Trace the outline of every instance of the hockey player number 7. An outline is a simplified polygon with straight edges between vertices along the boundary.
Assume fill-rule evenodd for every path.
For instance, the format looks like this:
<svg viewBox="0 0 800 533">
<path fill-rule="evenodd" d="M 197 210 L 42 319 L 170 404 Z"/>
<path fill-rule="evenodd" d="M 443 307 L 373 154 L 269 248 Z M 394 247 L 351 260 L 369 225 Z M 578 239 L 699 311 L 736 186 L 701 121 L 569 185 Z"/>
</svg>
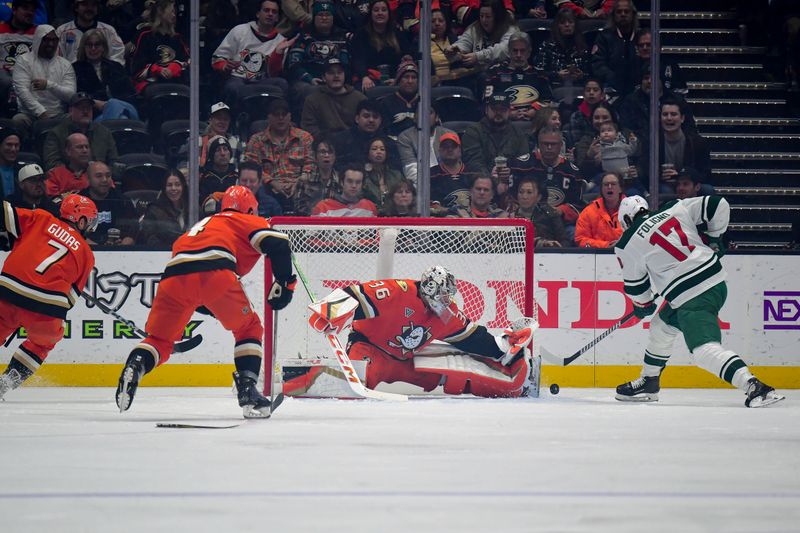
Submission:
<svg viewBox="0 0 800 533">
<path fill-rule="evenodd" d="M 680 223 L 676 218 L 672 217 L 659 226 L 656 231 L 651 236 L 649 241 L 652 245 L 661 247 L 663 249 L 678 261 L 685 261 L 689 256 L 667 240 L 667 236 L 674 231 L 678 236 L 682 245 L 686 247 L 690 253 L 694 250 L 695 246 L 689 244 L 688 238 L 680 225 Z"/>
</svg>

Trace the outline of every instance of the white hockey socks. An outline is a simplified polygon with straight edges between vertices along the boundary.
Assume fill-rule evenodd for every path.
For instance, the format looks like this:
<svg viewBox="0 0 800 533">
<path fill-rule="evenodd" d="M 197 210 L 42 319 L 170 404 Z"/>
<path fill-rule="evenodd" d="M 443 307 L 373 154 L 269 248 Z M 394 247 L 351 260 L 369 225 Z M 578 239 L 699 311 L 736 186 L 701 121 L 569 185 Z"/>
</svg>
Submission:
<svg viewBox="0 0 800 533">
<path fill-rule="evenodd" d="M 644 377 L 654 377 L 659 376 L 665 367 L 671 355 L 674 342 L 676 337 L 680 333 L 678 329 L 667 324 L 656 314 L 650 324 L 648 344 L 645 351 L 644 361 L 641 374 Z"/>
<path fill-rule="evenodd" d="M 717 376 L 741 390 L 746 391 L 749 380 L 754 377 L 742 359 L 733 351 L 724 349 L 719 343 L 714 342 L 710 342 L 695 348 L 693 352 L 697 366 Z"/>
</svg>

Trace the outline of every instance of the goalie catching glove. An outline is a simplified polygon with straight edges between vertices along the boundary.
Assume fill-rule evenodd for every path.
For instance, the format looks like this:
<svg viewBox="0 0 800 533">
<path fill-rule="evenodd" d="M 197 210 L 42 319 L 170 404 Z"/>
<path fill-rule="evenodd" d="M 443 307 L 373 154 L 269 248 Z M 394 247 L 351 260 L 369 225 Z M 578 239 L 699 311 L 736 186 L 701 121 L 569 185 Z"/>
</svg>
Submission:
<svg viewBox="0 0 800 533">
<path fill-rule="evenodd" d="M 506 329 L 503 334 L 495 337 L 498 348 L 505 353 L 499 358 L 499 362 L 505 366 L 509 366 L 515 363 L 519 359 L 524 356 L 524 348 L 529 345 L 535 328 L 530 326 L 517 329 Z"/>
<path fill-rule="evenodd" d="M 275 312 L 276 311 L 284 308 L 290 303 L 297 281 L 296 275 L 292 274 L 289 278 L 283 281 L 275 280 L 272 285 L 268 294 L 267 301 Z"/>
<path fill-rule="evenodd" d="M 336 289 L 323 299 L 308 306 L 311 311 L 309 319 L 309 323 L 311 327 L 320 332 L 327 334 L 338 334 L 348 326 L 353 318 L 358 307 L 358 302 L 341 289 Z"/>
</svg>

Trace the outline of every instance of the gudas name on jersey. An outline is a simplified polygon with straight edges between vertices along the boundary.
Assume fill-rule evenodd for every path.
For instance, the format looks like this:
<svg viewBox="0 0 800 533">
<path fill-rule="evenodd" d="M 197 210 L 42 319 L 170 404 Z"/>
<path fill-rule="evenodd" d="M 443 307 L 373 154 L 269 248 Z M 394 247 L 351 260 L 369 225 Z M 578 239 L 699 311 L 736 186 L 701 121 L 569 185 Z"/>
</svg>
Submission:
<svg viewBox="0 0 800 533">
<path fill-rule="evenodd" d="M 80 241 L 71 234 L 69 230 L 56 223 L 52 223 L 47 230 L 48 233 L 74 251 L 77 251 L 81 245 Z"/>
<path fill-rule="evenodd" d="M 636 233 L 639 237 L 643 237 L 659 224 L 672 216 L 669 212 L 663 212 L 654 215 L 644 221 L 641 225 L 637 230 Z"/>
</svg>

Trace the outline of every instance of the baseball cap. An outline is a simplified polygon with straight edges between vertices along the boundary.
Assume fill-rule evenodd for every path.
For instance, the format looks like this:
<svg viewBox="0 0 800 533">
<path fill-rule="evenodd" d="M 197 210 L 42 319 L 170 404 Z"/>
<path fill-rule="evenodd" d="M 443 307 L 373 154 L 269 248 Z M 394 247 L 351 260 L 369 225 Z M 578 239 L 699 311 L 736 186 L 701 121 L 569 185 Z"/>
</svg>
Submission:
<svg viewBox="0 0 800 533">
<path fill-rule="evenodd" d="M 445 141 L 450 141 L 454 142 L 458 145 L 461 145 L 460 137 L 457 133 L 453 132 L 446 132 L 440 136 L 439 141 L 440 144 Z"/>
<path fill-rule="evenodd" d="M 221 101 L 212 105 L 210 109 L 210 114 L 214 115 L 213 114 L 219 111 L 226 110 L 230 113 L 230 107 L 225 103 Z"/>
<path fill-rule="evenodd" d="M 44 178 L 44 172 L 41 166 L 37 164 L 33 163 L 24 166 L 19 170 L 17 178 L 19 184 L 28 179 L 35 177 L 40 177 Z"/>
<path fill-rule="evenodd" d="M 321 12 L 327 12 L 332 14 L 334 12 L 334 8 L 332 3 L 324 0 L 319 0 L 314 3 L 312 9 L 312 16 L 316 15 Z"/>
<path fill-rule="evenodd" d="M 89 94 L 85 92 L 77 92 L 70 98 L 69 103 L 70 106 L 74 106 L 80 103 L 85 102 L 93 102 L 93 98 Z"/>
<path fill-rule="evenodd" d="M 684 167 L 677 172 L 676 179 L 687 178 L 694 183 L 702 183 L 703 179 L 703 175 L 696 169 L 692 167 Z"/>
<path fill-rule="evenodd" d="M 502 93 L 495 93 L 488 97 L 486 103 L 490 106 L 497 106 L 510 107 L 510 99 L 506 94 Z"/>
<path fill-rule="evenodd" d="M 337 57 L 329 57 L 325 62 L 325 67 L 326 71 L 329 67 L 336 65 L 341 65 L 344 69 L 344 65 L 341 59 Z"/>
</svg>

